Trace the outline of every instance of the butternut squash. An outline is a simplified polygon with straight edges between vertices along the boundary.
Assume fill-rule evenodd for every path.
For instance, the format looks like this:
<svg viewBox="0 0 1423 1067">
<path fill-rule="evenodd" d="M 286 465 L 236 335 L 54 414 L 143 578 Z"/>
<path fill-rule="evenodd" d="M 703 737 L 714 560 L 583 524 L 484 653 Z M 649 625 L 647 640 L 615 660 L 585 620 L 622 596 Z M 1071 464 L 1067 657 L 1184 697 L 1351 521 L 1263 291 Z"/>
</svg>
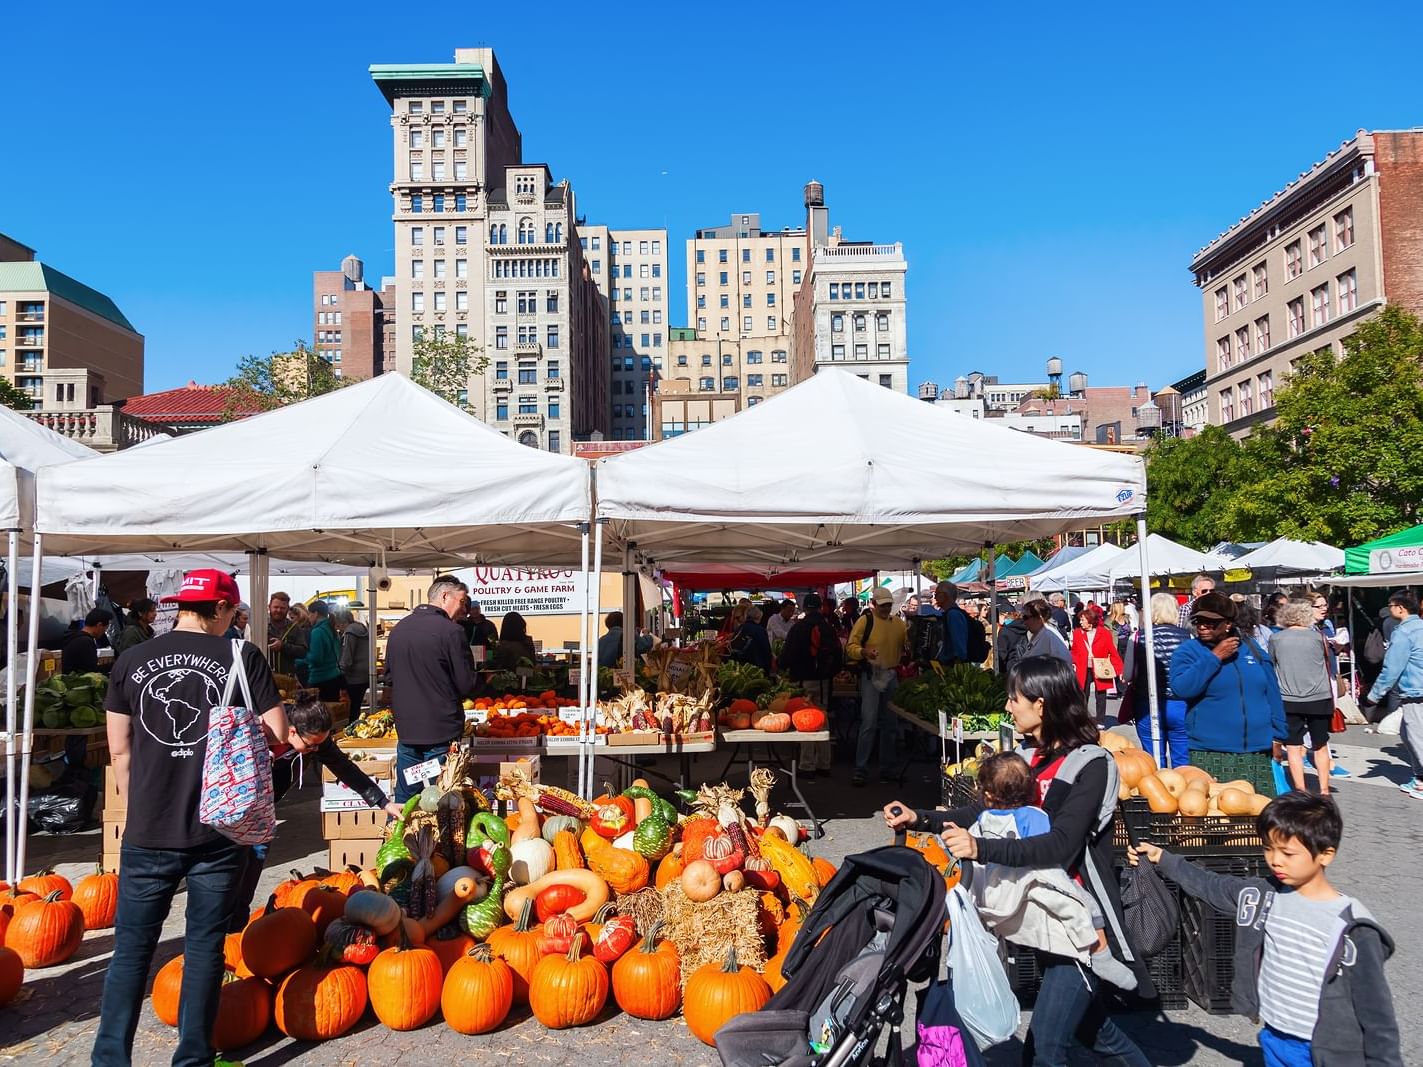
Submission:
<svg viewBox="0 0 1423 1067">
<path fill-rule="evenodd" d="M 1254 793 L 1247 793 L 1233 786 L 1223 788 L 1217 799 L 1222 814 L 1234 816 L 1251 814 L 1253 805 L 1252 797 Z"/>
<path fill-rule="evenodd" d="M 567 909 L 567 913 L 580 923 L 590 920 L 609 899 L 610 892 L 608 884 L 603 878 L 591 870 L 581 869 L 555 871 L 528 885 L 511 888 L 506 892 L 503 902 L 504 911 L 511 921 L 516 921 L 522 911 L 524 901 L 536 898 L 540 892 L 555 885 L 570 885 L 585 892 L 585 900 Z"/>
</svg>

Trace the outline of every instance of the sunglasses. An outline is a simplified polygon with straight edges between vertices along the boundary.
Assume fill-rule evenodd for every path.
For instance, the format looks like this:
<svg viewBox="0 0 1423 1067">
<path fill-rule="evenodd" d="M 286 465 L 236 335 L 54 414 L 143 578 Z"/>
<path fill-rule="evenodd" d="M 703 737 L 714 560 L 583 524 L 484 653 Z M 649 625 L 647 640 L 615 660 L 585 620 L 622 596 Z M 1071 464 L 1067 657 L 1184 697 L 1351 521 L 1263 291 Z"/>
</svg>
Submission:
<svg viewBox="0 0 1423 1067">
<path fill-rule="evenodd" d="M 1228 620 L 1221 618 L 1197 616 L 1192 619 L 1192 624 L 1198 627 L 1217 628 L 1228 624 Z"/>
</svg>

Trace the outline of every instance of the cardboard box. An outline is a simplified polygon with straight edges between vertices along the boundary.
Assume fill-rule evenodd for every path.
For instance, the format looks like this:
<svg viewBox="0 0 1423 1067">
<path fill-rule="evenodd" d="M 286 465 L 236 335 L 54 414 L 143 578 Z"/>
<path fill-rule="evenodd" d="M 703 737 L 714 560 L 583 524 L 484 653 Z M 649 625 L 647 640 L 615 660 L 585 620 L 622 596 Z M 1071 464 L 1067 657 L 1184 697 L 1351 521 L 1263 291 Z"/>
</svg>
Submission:
<svg viewBox="0 0 1423 1067">
<path fill-rule="evenodd" d="M 657 731 L 628 731 L 614 733 L 606 735 L 608 745 L 616 747 L 643 746 L 654 746 L 664 743 L 664 735 Z"/>
<path fill-rule="evenodd" d="M 357 756 L 352 755 L 352 760 L 358 770 L 377 781 L 391 781 L 394 776 L 394 752 L 363 751 Z M 334 783 L 339 781 L 331 768 L 322 765 L 322 783 Z"/>
<path fill-rule="evenodd" d="M 330 812 L 370 810 L 366 800 L 353 790 L 339 782 L 323 782 L 320 809 L 323 813 Z M 394 784 L 390 779 L 375 781 L 389 799 L 394 793 Z"/>
<path fill-rule="evenodd" d="M 389 820 L 388 814 L 382 809 L 364 808 L 360 810 L 328 812 L 323 813 L 322 818 L 323 837 L 327 840 L 366 839 L 382 835 Z"/>
<path fill-rule="evenodd" d="M 103 851 L 117 853 L 121 846 L 126 822 L 124 818 L 112 819 L 106 814 L 102 827 Z"/>
<path fill-rule="evenodd" d="M 105 769 L 104 782 L 101 805 L 102 809 L 107 813 L 111 812 L 120 813 L 126 812 L 126 799 L 119 795 L 116 775 L 111 765 Z"/>
<path fill-rule="evenodd" d="M 358 839 L 343 839 L 332 841 L 329 847 L 327 867 L 333 871 L 342 871 L 353 864 L 364 870 L 374 866 L 377 852 L 385 840 L 380 837 Z"/>
<path fill-rule="evenodd" d="M 117 851 L 112 853 L 105 851 L 102 856 L 101 865 L 106 872 L 110 872 L 117 873 L 120 868 L 120 855 Z"/>
<path fill-rule="evenodd" d="M 472 775 L 477 789 L 488 794 L 497 786 L 500 777 L 513 774 L 520 767 L 532 783 L 540 782 L 541 767 L 539 754 L 515 758 L 505 755 L 476 755 L 472 757 Z"/>
</svg>

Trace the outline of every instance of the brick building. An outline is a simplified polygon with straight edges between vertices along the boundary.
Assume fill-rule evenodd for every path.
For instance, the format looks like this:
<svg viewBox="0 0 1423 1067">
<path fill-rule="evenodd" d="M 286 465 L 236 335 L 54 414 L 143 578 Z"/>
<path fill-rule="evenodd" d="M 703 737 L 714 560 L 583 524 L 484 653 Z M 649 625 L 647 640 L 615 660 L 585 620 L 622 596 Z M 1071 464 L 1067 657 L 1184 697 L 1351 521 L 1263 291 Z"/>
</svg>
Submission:
<svg viewBox="0 0 1423 1067">
<path fill-rule="evenodd" d="M 340 271 L 318 271 L 313 273 L 313 348 L 331 363 L 337 376 L 363 380 L 393 368 L 393 352 L 386 348 L 387 338 L 394 338 L 394 306 L 387 307 L 383 294 L 364 282 L 362 261 L 353 254 L 343 258 Z"/>
<path fill-rule="evenodd" d="M 1423 131 L 1361 131 L 1196 253 L 1190 267 L 1203 298 L 1205 385 L 1210 421 L 1238 435 L 1274 417 L 1274 394 L 1300 356 L 1326 347 L 1342 354 L 1342 343 L 1363 319 L 1391 302 L 1417 314 L 1423 311 Z"/>
</svg>

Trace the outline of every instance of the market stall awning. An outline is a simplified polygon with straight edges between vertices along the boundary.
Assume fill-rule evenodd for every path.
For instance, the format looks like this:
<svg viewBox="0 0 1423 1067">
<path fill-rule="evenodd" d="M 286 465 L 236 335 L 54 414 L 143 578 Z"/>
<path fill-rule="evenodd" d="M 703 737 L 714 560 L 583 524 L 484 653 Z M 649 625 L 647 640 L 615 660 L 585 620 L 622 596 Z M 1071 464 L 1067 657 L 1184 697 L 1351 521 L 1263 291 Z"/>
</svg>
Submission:
<svg viewBox="0 0 1423 1067">
<path fill-rule="evenodd" d="M 1044 561 L 1029 549 L 1018 560 L 1007 567 L 999 569 L 997 576 L 999 580 L 1023 576 L 1043 566 Z"/>
<path fill-rule="evenodd" d="M 1112 581 L 1109 575 L 1112 567 L 1122 560 L 1125 550 L 1115 544 L 1104 542 L 1054 568 L 1032 577 L 1031 588 L 1035 591 L 1078 591 L 1111 589 Z"/>
<path fill-rule="evenodd" d="M 615 547 L 635 543 L 638 556 L 668 568 L 691 561 L 785 566 L 903 568 L 912 560 L 978 552 L 986 545 L 1036 539 L 1103 522 L 1119 521 L 1145 510 L 1146 485 L 1141 458 L 1048 440 L 983 421 L 970 420 L 838 370 L 824 369 L 783 394 L 697 431 L 597 463 L 597 510 Z M 836 426 L 832 436 L 810 434 L 808 426 Z"/>
<path fill-rule="evenodd" d="M 291 406 L 145 447 L 97 457 L 84 463 L 42 468 L 37 479 L 37 530 L 46 536 L 46 550 L 68 554 L 142 552 L 268 552 L 273 558 L 349 563 L 360 569 L 379 563 L 414 566 L 457 562 L 527 564 L 577 563 L 581 539 L 575 525 L 590 518 L 589 466 L 584 461 L 518 445 L 490 427 L 394 372 Z"/>
<path fill-rule="evenodd" d="M 1269 568 L 1300 573 L 1327 574 L 1344 567 L 1345 551 L 1321 542 L 1314 541 L 1306 542 L 1279 538 L 1231 560 L 1231 567 L 1258 570 Z"/>
<path fill-rule="evenodd" d="M 703 564 L 662 571 L 663 576 L 679 587 L 694 590 L 749 589 L 799 590 L 804 589 L 817 589 L 871 577 L 874 571 L 861 569 L 788 569 L 782 570 L 738 567 L 733 565 Z"/>
<path fill-rule="evenodd" d="M 1345 569 L 1347 574 L 1379 574 L 1400 571 L 1410 571 L 1423 570 L 1423 525 L 1419 525 L 1345 550 Z"/>
<path fill-rule="evenodd" d="M 1147 554 L 1150 574 L 1154 576 L 1184 575 L 1198 573 L 1219 573 L 1238 564 L 1233 561 L 1181 545 L 1158 534 L 1149 534 L 1147 540 Z M 1140 552 L 1134 547 L 1123 552 L 1109 568 L 1108 576 L 1114 582 L 1118 580 L 1138 581 L 1141 577 Z"/>
<path fill-rule="evenodd" d="M 88 447 L 52 431 L 8 407 L 0 405 L 0 530 L 30 530 L 34 522 L 34 473 L 42 467 L 70 463 L 78 459 L 94 458 L 99 454 Z"/>
</svg>

